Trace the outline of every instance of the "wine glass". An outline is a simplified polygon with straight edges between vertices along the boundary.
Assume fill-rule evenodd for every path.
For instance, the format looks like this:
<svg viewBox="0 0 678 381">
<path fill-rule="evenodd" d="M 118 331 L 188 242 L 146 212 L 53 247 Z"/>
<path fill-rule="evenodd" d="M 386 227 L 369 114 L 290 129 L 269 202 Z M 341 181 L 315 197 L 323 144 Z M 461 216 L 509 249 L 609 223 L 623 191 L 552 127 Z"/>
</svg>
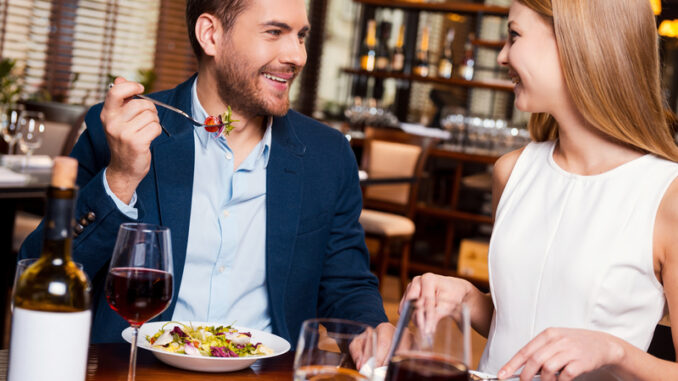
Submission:
<svg viewBox="0 0 678 381">
<path fill-rule="evenodd" d="M 351 381 L 364 381 L 372 379 L 372 366 L 364 366 L 359 371 L 356 367 L 351 352 L 360 353 L 363 358 L 372 358 L 374 349 L 376 345 L 376 334 L 373 328 L 366 324 L 340 319 L 319 318 L 303 321 L 295 354 L 294 369 L 294 381 L 324 380 L 337 379 Z"/>
<path fill-rule="evenodd" d="M 468 370 L 471 360 L 470 314 L 467 305 L 439 300 L 434 302 L 430 300 L 419 299 L 411 301 L 412 310 L 411 314 L 405 313 L 404 316 L 410 316 L 408 324 L 389 363 L 385 381 L 444 380 L 468 380 Z"/>
<path fill-rule="evenodd" d="M 32 111 L 24 111 L 20 113 L 19 122 L 19 147 L 22 152 L 26 154 L 24 161 L 24 168 L 27 165 L 34 150 L 40 147 L 42 143 L 42 137 L 45 129 L 44 120 L 44 115 L 42 112 Z"/>
<path fill-rule="evenodd" d="M 156 225 L 140 223 L 125 223 L 120 226 L 105 285 L 105 294 L 111 308 L 128 321 L 133 329 L 129 368 L 128 381 L 133 381 L 135 377 L 137 340 L 139 328 L 142 324 L 163 312 L 170 304 L 173 292 L 173 269 L 171 247 L 170 232 L 168 228 Z"/>
<path fill-rule="evenodd" d="M 21 110 L 13 108 L 10 108 L 5 111 L 3 111 L 0 117 L 2 123 L 2 127 L 1 131 L 3 139 L 8 145 L 8 154 L 14 154 L 14 147 L 20 136 L 19 131 L 19 117 Z"/>
</svg>

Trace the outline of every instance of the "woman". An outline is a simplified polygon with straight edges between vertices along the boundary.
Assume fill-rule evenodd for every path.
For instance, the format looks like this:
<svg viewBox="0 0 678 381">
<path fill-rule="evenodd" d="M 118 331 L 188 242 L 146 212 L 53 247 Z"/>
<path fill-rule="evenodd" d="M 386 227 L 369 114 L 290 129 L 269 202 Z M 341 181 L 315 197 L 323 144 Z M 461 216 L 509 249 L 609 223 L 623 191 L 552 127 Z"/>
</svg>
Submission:
<svg viewBox="0 0 678 381">
<path fill-rule="evenodd" d="M 404 298 L 420 297 L 467 302 L 471 306 L 473 327 L 489 338 L 479 368 L 505 378 L 521 370 L 521 380 L 528 380 L 540 372 L 542 380 L 569 380 L 586 372 L 599 372 L 591 379 L 600 379 L 603 372 L 638 379 L 678 379 L 678 365 L 645 354 L 667 301 L 669 310 L 678 308 L 678 162 L 678 150 L 671 135 L 661 97 L 656 26 L 649 0 L 514 0 L 509 13 L 509 37 L 497 60 L 507 68 L 515 85 L 516 107 L 533 114 L 529 127 L 534 143 L 500 158 L 495 165 L 493 191 L 495 225 L 489 252 L 491 295 L 482 293 L 465 280 L 428 274 L 414 279 Z M 673 313 L 672 325 L 678 328 L 678 313 Z M 674 329 L 673 341 L 678 344 L 678 330 Z"/>
</svg>

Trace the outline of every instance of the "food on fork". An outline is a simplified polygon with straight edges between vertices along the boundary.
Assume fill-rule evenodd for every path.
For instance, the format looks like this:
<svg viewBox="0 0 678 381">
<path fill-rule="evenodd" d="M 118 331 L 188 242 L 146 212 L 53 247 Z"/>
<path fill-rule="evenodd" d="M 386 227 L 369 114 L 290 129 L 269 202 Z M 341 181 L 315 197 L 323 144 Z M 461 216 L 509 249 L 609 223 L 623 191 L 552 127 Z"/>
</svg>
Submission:
<svg viewBox="0 0 678 381">
<path fill-rule="evenodd" d="M 233 128 L 232 122 L 237 122 L 238 120 L 231 120 L 232 111 L 230 106 L 227 106 L 227 110 L 221 114 L 217 116 L 213 116 L 211 115 L 206 118 L 204 123 L 206 126 L 205 128 L 208 132 L 217 133 L 217 137 L 222 135 L 227 137 Z"/>
<path fill-rule="evenodd" d="M 273 354 L 273 350 L 261 343 L 251 343 L 251 333 L 239 331 L 231 326 L 196 326 L 173 322 L 168 322 L 157 332 L 152 336 L 146 336 L 146 340 L 154 347 L 173 353 L 211 357 L 247 357 Z M 164 328 L 173 324 L 171 328 Z"/>
</svg>

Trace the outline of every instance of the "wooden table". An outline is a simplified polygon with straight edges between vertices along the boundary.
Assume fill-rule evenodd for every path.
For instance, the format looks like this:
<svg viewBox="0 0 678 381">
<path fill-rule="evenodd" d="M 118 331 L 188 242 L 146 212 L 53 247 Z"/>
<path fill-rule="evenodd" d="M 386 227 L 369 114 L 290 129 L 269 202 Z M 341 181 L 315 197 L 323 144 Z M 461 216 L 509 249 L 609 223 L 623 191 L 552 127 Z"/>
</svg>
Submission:
<svg viewBox="0 0 678 381">
<path fill-rule="evenodd" d="M 31 176 L 28 182 L 21 184 L 0 184 L 0 254 L 0 298 L 0 343 L 4 342 L 5 313 L 5 309 L 7 305 L 7 292 L 13 280 L 16 259 L 12 252 L 12 245 L 15 217 L 17 209 L 17 205 L 27 201 L 43 200 L 46 194 L 46 190 L 50 182 L 51 176 L 51 169 L 46 170 L 28 170 L 24 172 Z"/>
<path fill-rule="evenodd" d="M 174 368 L 159 361 L 148 350 L 138 349 L 136 380 L 141 381 L 152 381 L 156 380 L 169 381 L 206 381 L 227 379 L 231 381 L 250 380 L 258 380 L 267 381 L 280 380 L 291 381 L 293 376 L 293 369 L 294 351 L 274 358 L 260 360 L 250 367 L 240 371 L 224 373 L 201 373 Z M 87 376 L 86 381 L 125 381 L 127 376 L 130 346 L 126 343 L 116 343 L 114 344 L 96 344 L 90 345 Z M 6 381 L 8 362 L 8 350 L 0 350 L 0 381 Z"/>
</svg>

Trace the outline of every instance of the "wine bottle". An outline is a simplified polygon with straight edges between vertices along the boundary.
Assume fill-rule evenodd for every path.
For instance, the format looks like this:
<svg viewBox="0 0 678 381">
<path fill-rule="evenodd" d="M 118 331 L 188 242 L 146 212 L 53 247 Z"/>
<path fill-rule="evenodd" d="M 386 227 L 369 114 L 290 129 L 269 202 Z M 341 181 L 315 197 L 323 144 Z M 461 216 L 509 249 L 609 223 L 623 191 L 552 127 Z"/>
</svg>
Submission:
<svg viewBox="0 0 678 381">
<path fill-rule="evenodd" d="M 444 47 L 443 51 L 443 55 L 439 61 L 438 72 L 438 76 L 447 79 L 451 78 L 453 71 L 453 53 L 452 46 L 454 38 L 455 33 L 454 29 L 450 28 L 447 33 Z"/>
<path fill-rule="evenodd" d="M 464 57 L 459 68 L 459 73 L 461 77 L 469 81 L 473 79 L 474 73 L 474 68 L 475 64 L 473 48 L 471 41 L 474 38 L 474 34 L 469 34 L 464 48 L 465 52 Z"/>
<path fill-rule="evenodd" d="M 361 69 L 368 71 L 374 71 L 375 67 L 376 59 L 376 46 L 377 42 L 376 37 L 376 20 L 369 20 L 367 27 L 367 34 L 363 46 L 361 54 Z"/>
<path fill-rule="evenodd" d="M 415 64 L 413 68 L 413 74 L 419 76 L 423 77 L 427 77 L 429 73 L 429 32 L 429 27 L 424 27 L 422 32 L 422 36 L 419 49 L 417 50 Z"/>
<path fill-rule="evenodd" d="M 391 32 L 391 23 L 385 21 L 381 21 L 379 25 L 379 39 L 378 44 L 376 50 L 376 63 L 375 61 L 376 70 L 381 71 L 387 71 L 389 68 L 390 58 L 390 54 L 388 44 L 390 38 Z"/>
<path fill-rule="evenodd" d="M 47 191 L 46 213 L 43 225 L 44 237 L 41 257 L 22 274 L 18 281 L 13 301 L 14 305 L 11 332 L 8 381 L 76 381 L 85 379 L 91 320 L 91 288 L 86 276 L 71 259 L 72 230 L 76 193 L 75 183 L 78 163 L 74 158 L 58 157 L 54 161 L 51 183 Z"/>
<path fill-rule="evenodd" d="M 391 70 L 394 72 L 402 72 L 404 68 L 405 57 L 403 48 L 404 42 L 405 25 L 401 25 L 399 31 L 398 37 L 393 51 L 391 63 Z"/>
</svg>

